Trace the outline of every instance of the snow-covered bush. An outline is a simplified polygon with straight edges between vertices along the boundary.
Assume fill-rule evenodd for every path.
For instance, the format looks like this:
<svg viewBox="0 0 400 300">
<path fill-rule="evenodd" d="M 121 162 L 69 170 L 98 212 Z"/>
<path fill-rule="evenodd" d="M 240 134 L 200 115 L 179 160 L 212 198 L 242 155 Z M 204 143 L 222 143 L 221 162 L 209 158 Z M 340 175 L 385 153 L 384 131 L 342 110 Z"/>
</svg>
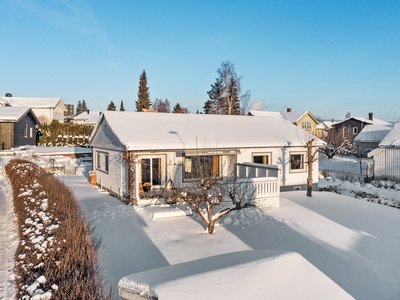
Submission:
<svg viewBox="0 0 400 300">
<path fill-rule="evenodd" d="M 17 294 L 17 299 L 110 299 L 111 295 L 105 291 L 102 279 L 98 250 L 100 246 L 100 240 L 86 220 L 84 215 L 80 210 L 73 194 L 65 185 L 33 163 L 23 159 L 16 159 L 9 162 L 6 166 L 6 172 L 13 187 L 14 209 L 17 216 L 18 226 L 18 232 L 20 239 L 15 256 L 15 266 L 14 270 Z"/>
</svg>

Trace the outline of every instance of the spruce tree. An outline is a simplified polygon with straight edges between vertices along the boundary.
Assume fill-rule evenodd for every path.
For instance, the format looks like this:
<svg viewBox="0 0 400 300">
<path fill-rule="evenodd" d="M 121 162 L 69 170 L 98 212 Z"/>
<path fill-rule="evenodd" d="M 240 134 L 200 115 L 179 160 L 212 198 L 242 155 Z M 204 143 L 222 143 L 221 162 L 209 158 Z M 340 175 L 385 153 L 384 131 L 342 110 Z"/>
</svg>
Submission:
<svg viewBox="0 0 400 300">
<path fill-rule="evenodd" d="M 123 100 L 121 100 L 120 109 L 120 111 L 125 111 L 124 104 L 123 105 Z"/>
<path fill-rule="evenodd" d="M 111 101 L 107 108 L 107 111 L 116 111 L 116 107 L 113 101 Z"/>
<path fill-rule="evenodd" d="M 136 111 L 140 112 L 144 109 L 148 109 L 152 106 L 152 102 L 151 102 L 149 93 L 149 89 L 147 86 L 147 79 L 145 70 L 143 70 L 142 74 L 141 74 L 139 82 L 138 99 L 135 103 L 136 105 Z"/>
<path fill-rule="evenodd" d="M 78 103 L 76 109 L 76 114 L 75 114 L 76 116 L 80 114 L 82 111 L 82 104 L 80 100 L 78 100 Z"/>
<path fill-rule="evenodd" d="M 180 104 L 178 102 L 173 108 L 173 113 L 182 113 L 182 108 Z"/>
<path fill-rule="evenodd" d="M 80 112 L 86 112 L 88 109 L 85 101 L 83 98 L 82 105 L 82 111 Z"/>
</svg>

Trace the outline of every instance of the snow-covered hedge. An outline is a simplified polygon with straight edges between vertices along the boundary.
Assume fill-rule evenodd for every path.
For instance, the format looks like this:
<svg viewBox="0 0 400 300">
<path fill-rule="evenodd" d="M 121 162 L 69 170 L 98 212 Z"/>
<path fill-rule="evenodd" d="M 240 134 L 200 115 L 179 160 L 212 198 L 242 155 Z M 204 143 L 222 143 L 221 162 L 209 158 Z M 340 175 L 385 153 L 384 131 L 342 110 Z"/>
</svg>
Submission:
<svg viewBox="0 0 400 300">
<path fill-rule="evenodd" d="M 362 183 L 358 182 L 342 181 L 337 178 L 331 178 L 327 177 L 327 178 L 319 180 L 319 191 L 327 191 L 354 197 L 381 204 L 397 208 L 400 208 L 400 184 L 392 181 L 380 180 L 375 180 L 370 183 Z"/>
<path fill-rule="evenodd" d="M 15 267 L 14 271 L 17 291 L 17 299 L 28 299 L 32 300 L 47 299 L 110 299 L 110 295 L 106 293 L 102 280 L 98 250 L 100 246 L 100 240 L 93 232 L 93 228 L 87 223 L 84 215 L 80 210 L 73 194 L 67 187 L 52 175 L 44 172 L 39 166 L 26 160 L 16 159 L 9 162 L 6 166 L 6 172 L 11 182 L 13 188 L 14 210 L 17 216 L 20 241 L 15 256 Z"/>
<path fill-rule="evenodd" d="M 90 135 L 94 127 L 85 125 L 69 123 L 60 123 L 55 121 L 50 124 L 43 124 L 38 127 L 43 134 L 39 139 L 39 146 L 56 146 L 60 147 L 65 146 L 70 147 L 79 146 L 84 147 L 89 145 L 89 139 Z"/>
</svg>

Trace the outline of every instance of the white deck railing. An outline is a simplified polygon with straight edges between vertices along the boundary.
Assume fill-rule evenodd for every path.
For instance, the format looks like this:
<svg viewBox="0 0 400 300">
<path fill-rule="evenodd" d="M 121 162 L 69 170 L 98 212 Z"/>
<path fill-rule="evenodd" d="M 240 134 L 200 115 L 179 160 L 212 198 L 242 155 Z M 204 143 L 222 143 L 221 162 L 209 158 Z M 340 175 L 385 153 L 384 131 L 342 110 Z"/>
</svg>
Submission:
<svg viewBox="0 0 400 300">
<path fill-rule="evenodd" d="M 236 166 L 236 181 L 238 181 L 252 185 L 255 190 L 255 195 L 256 199 L 272 197 L 279 197 L 280 193 L 280 170 L 279 166 L 262 164 L 252 163 L 237 163 Z"/>
</svg>

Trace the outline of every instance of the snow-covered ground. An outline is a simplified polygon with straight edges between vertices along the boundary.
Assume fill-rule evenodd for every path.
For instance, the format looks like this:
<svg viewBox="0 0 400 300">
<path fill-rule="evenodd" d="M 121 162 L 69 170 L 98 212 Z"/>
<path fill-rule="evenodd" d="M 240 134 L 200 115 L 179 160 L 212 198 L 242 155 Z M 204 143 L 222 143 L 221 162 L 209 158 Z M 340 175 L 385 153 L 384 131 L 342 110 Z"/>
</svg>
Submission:
<svg viewBox="0 0 400 300">
<path fill-rule="evenodd" d="M 14 255 L 19 241 L 18 236 L 15 216 L 14 214 L 12 198 L 13 195 L 11 186 L 7 177 L 0 171 L 0 299 L 7 300 L 11 300 L 15 299 L 15 289 L 14 274 L 13 270 L 14 266 Z"/>
<path fill-rule="evenodd" d="M 281 194 L 281 207 L 267 212 L 265 218 L 253 220 L 249 226 L 225 218 L 217 228 L 214 234 L 208 234 L 202 222 L 196 216 L 157 220 L 153 217 L 160 213 L 160 207 L 137 208 L 123 204 L 117 199 L 89 184 L 86 176 L 66 176 L 59 178 L 73 189 L 81 206 L 94 223 L 102 237 L 104 246 L 102 255 L 106 278 L 112 283 L 115 291 L 119 280 L 123 277 L 135 273 L 197 260 L 237 251 L 258 250 L 297 252 L 353 297 L 357 299 L 400 299 L 400 262 L 397 257 L 400 246 L 400 210 L 390 207 L 347 196 L 324 192 L 314 192 L 312 198 L 306 197 L 304 192 L 287 192 Z M 0 299 L 9 299 L 14 292 L 11 275 L 3 276 L 10 273 L 13 262 L 9 259 L 4 260 L 2 246 L 10 242 L 2 230 L 0 234 L 0 249 L 2 255 L 0 261 Z M 359 173 L 359 164 L 351 158 L 337 156 L 332 160 L 325 162 L 321 158 L 321 169 L 328 168 L 351 172 Z M 11 195 L 5 176 L 0 178 L 0 214 L 4 212 L 5 198 L 1 193 Z M 10 223 L 3 223 L 3 215 L 1 215 L 0 225 L 6 224 L 6 230 L 14 230 Z M 287 282 L 288 289 L 298 282 Z M 82 167 L 80 174 L 86 174 Z"/>
<path fill-rule="evenodd" d="M 274 250 L 296 252 L 300 254 L 353 297 L 357 299 L 399 299 L 400 269 L 400 262 L 397 258 L 397 253 L 400 248 L 400 210 L 370 202 L 332 193 L 322 192 L 315 192 L 312 198 L 306 197 L 304 192 L 287 192 L 281 194 L 281 207 L 267 212 L 267 217 L 251 227 L 222 221 L 213 235 L 208 234 L 202 222 L 194 217 L 154 220 L 152 215 L 160 209 L 156 207 L 136 208 L 132 206 L 123 206 L 119 200 L 108 195 L 89 185 L 83 176 L 64 177 L 65 182 L 74 190 L 82 207 L 94 222 L 101 220 L 96 225 L 103 238 L 104 246 L 103 251 L 105 274 L 113 283 L 115 290 L 119 279 L 130 274 L 236 251 L 251 250 Z M 289 281 L 288 288 L 297 283 Z"/>
<path fill-rule="evenodd" d="M 373 177 L 373 159 L 369 158 L 363 159 L 361 163 L 361 169 L 360 167 L 360 163 L 355 157 L 350 155 L 349 156 L 335 155 L 332 159 L 328 159 L 324 154 L 320 153 L 319 156 L 319 170 L 321 171 L 325 169 L 329 169 L 331 170 L 338 171 L 338 173 L 333 172 L 333 176 L 336 174 L 341 176 L 345 173 L 352 173 L 348 175 L 361 174 L 365 176 L 367 173 L 367 165 L 370 164 L 370 176 Z"/>
</svg>

